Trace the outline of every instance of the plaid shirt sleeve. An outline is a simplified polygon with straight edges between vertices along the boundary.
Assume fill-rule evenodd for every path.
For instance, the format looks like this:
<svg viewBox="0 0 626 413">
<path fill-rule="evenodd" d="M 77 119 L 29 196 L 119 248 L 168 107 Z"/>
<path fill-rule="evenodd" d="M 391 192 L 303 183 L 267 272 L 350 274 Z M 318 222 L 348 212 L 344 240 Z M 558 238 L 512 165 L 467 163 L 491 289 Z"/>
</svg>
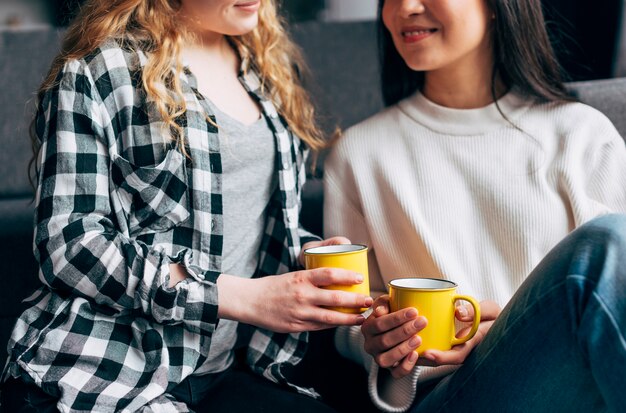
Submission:
<svg viewBox="0 0 626 413">
<path fill-rule="evenodd" d="M 208 335 L 214 331 L 217 321 L 217 291 L 212 274 L 200 274 L 198 269 L 190 265 L 191 251 L 183 249 L 173 258 L 157 245 L 149 246 L 120 232 L 118 219 L 110 199 L 111 172 L 113 144 L 104 132 L 115 114 L 108 113 L 87 65 L 80 60 L 67 63 L 58 80 L 58 86 L 46 96 L 41 105 L 37 131 L 42 144 L 39 160 L 40 173 L 37 191 L 37 206 L 35 236 L 35 254 L 41 268 L 40 279 L 58 294 L 86 297 L 100 307 L 102 312 L 115 314 L 140 311 L 144 316 L 162 324 L 182 324 L 191 332 Z M 174 262 L 187 263 L 188 270 L 196 282 L 181 282 L 174 288 L 169 288 L 169 265 Z M 158 202 L 178 196 L 147 185 L 151 198 Z M 163 168 L 181 167 L 182 162 L 171 162 Z"/>
</svg>

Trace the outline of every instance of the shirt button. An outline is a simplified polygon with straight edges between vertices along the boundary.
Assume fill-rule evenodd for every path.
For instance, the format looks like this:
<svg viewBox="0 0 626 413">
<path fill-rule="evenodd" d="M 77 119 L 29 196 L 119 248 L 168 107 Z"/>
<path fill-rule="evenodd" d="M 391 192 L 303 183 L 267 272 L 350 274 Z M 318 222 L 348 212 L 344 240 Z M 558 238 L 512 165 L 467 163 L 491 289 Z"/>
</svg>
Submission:
<svg viewBox="0 0 626 413">
<path fill-rule="evenodd" d="M 289 169 L 290 165 L 291 164 L 287 161 L 284 161 L 282 165 L 285 170 Z"/>
<path fill-rule="evenodd" d="M 214 230 L 215 230 L 216 224 L 216 223 L 215 219 L 212 219 L 211 222 L 211 229 Z"/>
</svg>

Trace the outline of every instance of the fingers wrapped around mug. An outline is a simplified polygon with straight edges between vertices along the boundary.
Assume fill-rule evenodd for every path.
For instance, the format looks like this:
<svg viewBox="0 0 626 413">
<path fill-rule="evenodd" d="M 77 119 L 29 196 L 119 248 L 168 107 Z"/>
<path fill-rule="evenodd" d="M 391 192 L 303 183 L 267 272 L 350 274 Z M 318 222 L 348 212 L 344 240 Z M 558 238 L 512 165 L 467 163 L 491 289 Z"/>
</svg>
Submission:
<svg viewBox="0 0 626 413">
<path fill-rule="evenodd" d="M 380 316 L 370 316 L 361 327 L 365 340 L 364 347 L 366 352 L 372 355 L 379 366 L 391 369 L 393 375 L 399 377 L 408 373 L 414 367 L 417 357 L 415 351 L 421 343 L 421 339 L 418 334 L 427 324 L 427 319 L 418 315 L 416 308 L 408 308 Z"/>
<path fill-rule="evenodd" d="M 458 294 L 456 292 L 458 285 L 452 281 L 434 278 L 409 277 L 393 279 L 388 283 L 389 293 L 389 306 L 392 312 L 396 312 L 416 307 L 422 317 L 428 318 L 429 326 L 420 333 L 422 344 L 417 352 L 422 355 L 428 349 L 447 350 L 454 346 L 461 344 L 469 340 L 474 336 L 478 329 L 481 317 L 478 301 L 471 296 Z M 456 337 L 454 324 L 455 314 L 455 303 L 463 301 L 467 302 L 472 305 L 475 315 L 472 322 L 472 327 L 466 335 L 461 337 Z"/>
<path fill-rule="evenodd" d="M 335 310 L 340 309 L 353 309 L 359 312 L 364 308 L 368 308 L 373 304 L 373 299 L 368 295 L 361 293 L 356 290 L 342 289 L 341 286 L 351 286 L 361 284 L 364 280 L 363 275 L 350 271 L 341 269 L 321 268 L 311 270 L 312 275 L 311 280 L 313 284 L 319 287 L 316 291 L 315 301 L 321 306 L 330 308 Z"/>
<path fill-rule="evenodd" d="M 369 285 L 367 255 L 368 251 L 367 246 L 354 244 L 343 244 L 348 239 L 331 239 L 332 242 L 338 242 L 338 244 L 320 246 L 304 249 L 305 267 L 309 270 L 313 270 L 315 275 L 313 281 L 317 286 L 330 290 L 339 290 L 359 294 L 363 296 L 370 296 Z M 358 314 L 367 310 L 370 305 L 361 307 L 331 305 L 330 308 L 342 312 Z M 331 269 L 343 269 L 358 274 L 357 278 L 347 279 L 333 279 Z"/>
</svg>

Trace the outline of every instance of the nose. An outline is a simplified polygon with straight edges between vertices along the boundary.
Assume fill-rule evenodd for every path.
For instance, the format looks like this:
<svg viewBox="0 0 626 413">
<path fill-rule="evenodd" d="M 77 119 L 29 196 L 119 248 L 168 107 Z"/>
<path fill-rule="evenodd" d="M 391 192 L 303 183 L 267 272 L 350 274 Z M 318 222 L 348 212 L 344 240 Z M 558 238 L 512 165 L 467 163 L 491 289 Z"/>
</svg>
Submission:
<svg viewBox="0 0 626 413">
<path fill-rule="evenodd" d="M 400 0 L 401 2 L 399 11 L 403 18 L 407 18 L 424 13 L 426 8 L 423 0 Z"/>
</svg>

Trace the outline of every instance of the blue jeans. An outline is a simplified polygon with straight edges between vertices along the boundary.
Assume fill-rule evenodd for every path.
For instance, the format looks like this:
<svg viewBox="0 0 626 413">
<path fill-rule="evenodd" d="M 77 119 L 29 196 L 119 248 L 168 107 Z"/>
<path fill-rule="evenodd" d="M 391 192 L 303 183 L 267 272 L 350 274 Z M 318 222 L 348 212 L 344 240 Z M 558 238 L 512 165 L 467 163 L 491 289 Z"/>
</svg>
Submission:
<svg viewBox="0 0 626 413">
<path fill-rule="evenodd" d="M 411 413 L 457 412 L 624 412 L 626 408 L 626 215 L 607 215 L 595 219 L 575 230 L 547 255 L 518 290 L 485 337 L 456 372 L 444 378 L 412 406 Z"/>
</svg>

